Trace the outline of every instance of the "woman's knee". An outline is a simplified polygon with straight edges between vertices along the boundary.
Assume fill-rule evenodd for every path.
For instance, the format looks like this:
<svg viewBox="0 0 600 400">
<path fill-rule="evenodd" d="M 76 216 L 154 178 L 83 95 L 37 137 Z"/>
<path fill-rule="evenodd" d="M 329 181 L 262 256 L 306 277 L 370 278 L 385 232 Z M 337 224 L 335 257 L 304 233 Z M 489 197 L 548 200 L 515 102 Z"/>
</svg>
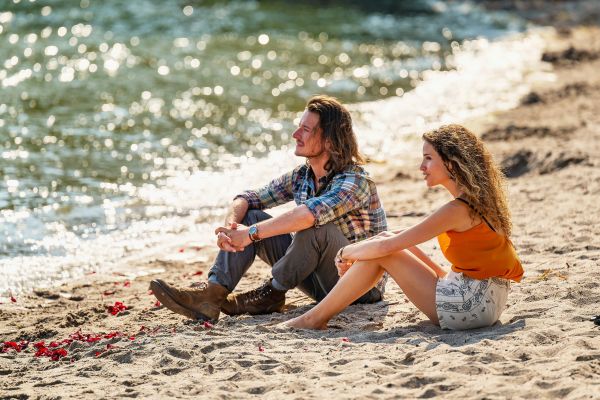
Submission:
<svg viewBox="0 0 600 400">
<path fill-rule="evenodd" d="M 413 258 L 409 251 L 407 250 L 400 250 L 382 257 L 378 259 L 377 259 L 381 265 L 388 265 L 391 263 L 396 264 L 399 262 L 411 260 Z"/>
</svg>

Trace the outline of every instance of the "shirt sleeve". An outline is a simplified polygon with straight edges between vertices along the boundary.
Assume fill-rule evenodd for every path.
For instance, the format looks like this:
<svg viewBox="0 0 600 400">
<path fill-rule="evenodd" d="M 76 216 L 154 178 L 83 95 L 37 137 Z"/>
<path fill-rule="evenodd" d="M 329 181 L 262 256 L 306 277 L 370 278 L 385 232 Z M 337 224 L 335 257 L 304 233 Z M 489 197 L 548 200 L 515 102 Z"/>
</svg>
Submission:
<svg viewBox="0 0 600 400">
<path fill-rule="evenodd" d="M 330 189 L 319 196 L 308 199 L 304 204 L 306 205 L 315 218 L 315 226 L 320 226 L 335 220 L 352 211 L 363 207 L 369 204 L 369 181 L 365 175 L 354 173 L 344 173 L 334 177 Z"/>
<path fill-rule="evenodd" d="M 239 198 L 244 198 L 248 203 L 250 209 L 265 209 L 274 207 L 288 202 L 293 200 L 293 184 L 296 170 L 294 170 L 274 179 L 265 186 L 257 190 L 247 190 L 237 195 L 234 199 Z"/>
</svg>

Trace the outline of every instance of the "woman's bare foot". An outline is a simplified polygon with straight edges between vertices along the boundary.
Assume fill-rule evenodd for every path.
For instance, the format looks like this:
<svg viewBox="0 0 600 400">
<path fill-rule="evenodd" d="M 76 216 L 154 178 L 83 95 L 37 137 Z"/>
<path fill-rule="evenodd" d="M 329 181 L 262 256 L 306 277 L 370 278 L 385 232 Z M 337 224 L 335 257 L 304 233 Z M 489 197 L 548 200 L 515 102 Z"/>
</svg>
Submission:
<svg viewBox="0 0 600 400">
<path fill-rule="evenodd" d="M 327 330 L 327 322 L 319 323 L 309 316 L 305 314 L 287 321 L 280 324 L 280 326 L 288 328 L 304 329 L 321 330 Z"/>
</svg>

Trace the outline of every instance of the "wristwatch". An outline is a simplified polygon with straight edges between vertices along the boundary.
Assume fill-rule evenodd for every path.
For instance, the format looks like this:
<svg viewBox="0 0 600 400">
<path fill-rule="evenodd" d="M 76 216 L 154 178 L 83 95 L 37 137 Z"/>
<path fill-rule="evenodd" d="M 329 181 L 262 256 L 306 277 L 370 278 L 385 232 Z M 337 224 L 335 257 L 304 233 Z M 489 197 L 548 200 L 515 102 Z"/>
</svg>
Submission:
<svg viewBox="0 0 600 400">
<path fill-rule="evenodd" d="M 261 240 L 261 239 L 259 236 L 258 229 L 257 225 L 252 225 L 249 229 L 248 233 L 249 237 L 252 242 L 257 242 Z"/>
</svg>

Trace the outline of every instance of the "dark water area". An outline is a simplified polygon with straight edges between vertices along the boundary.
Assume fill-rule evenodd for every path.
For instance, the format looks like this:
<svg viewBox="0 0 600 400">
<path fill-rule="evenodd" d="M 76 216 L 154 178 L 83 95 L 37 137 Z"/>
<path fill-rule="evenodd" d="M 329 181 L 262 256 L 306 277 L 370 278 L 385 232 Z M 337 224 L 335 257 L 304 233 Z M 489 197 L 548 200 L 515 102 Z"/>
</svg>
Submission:
<svg viewBox="0 0 600 400">
<path fill-rule="evenodd" d="M 163 188 L 168 179 L 204 172 L 237 168 L 241 160 L 260 158 L 275 150 L 284 150 L 290 145 L 292 128 L 308 97 L 317 93 L 328 93 L 349 104 L 401 96 L 413 89 L 426 71 L 452 69 L 452 55 L 463 41 L 479 37 L 493 39 L 526 28 L 522 19 L 504 12 L 487 12 L 468 2 L 410 1 L 330 1 L 326 2 L 244 1 L 180 1 L 116 0 L 46 1 L 14 0 L 1 3 L 0 15 L 0 259 L 32 255 L 69 253 L 63 246 L 43 244 L 58 232 L 78 240 L 121 229 L 148 218 L 151 207 L 153 219 L 189 213 L 184 203 L 174 204 L 167 200 L 152 202 L 138 197 L 139 189 Z"/>
</svg>

